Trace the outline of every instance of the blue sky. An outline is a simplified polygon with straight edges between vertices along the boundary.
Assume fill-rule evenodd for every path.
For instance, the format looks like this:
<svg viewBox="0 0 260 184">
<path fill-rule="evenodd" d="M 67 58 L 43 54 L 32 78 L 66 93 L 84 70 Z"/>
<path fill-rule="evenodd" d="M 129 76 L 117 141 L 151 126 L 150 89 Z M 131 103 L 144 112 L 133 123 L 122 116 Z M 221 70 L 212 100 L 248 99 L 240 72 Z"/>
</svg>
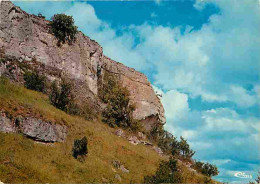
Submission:
<svg viewBox="0 0 260 184">
<path fill-rule="evenodd" d="M 167 121 L 165 128 L 177 136 L 181 135 L 187 138 L 192 147 L 196 152 L 195 158 L 203 161 L 207 161 L 217 165 L 220 171 L 216 179 L 220 181 L 246 183 L 248 180 L 235 177 L 234 173 L 241 171 L 256 177 L 260 164 L 259 144 L 260 116 L 259 110 L 260 94 L 259 72 L 260 68 L 260 5 L 258 0 L 193 0 L 157 1 L 120 1 L 56 2 L 49 1 L 31 2 L 18 1 L 14 3 L 28 12 L 36 14 L 41 13 L 49 19 L 54 13 L 64 13 L 73 15 L 76 24 L 86 35 L 99 42 L 102 46 L 105 54 L 111 58 L 146 74 L 156 90 L 162 93 L 162 102 L 165 108 Z"/>
</svg>

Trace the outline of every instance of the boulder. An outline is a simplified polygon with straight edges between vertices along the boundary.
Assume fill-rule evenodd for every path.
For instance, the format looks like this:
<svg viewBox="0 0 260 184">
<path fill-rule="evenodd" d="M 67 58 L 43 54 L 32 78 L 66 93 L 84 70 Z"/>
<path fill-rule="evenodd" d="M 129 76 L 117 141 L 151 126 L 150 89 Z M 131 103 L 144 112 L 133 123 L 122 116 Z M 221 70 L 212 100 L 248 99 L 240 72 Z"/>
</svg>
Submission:
<svg viewBox="0 0 260 184">
<path fill-rule="evenodd" d="M 152 146 L 153 144 L 151 142 L 142 140 L 141 139 L 141 143 L 148 146 Z"/>
<path fill-rule="evenodd" d="M 129 170 L 125 168 L 125 166 L 124 165 L 119 162 L 121 161 L 115 160 L 113 161 L 112 162 L 113 166 L 118 169 L 122 171 L 122 172 L 129 173 Z"/>
<path fill-rule="evenodd" d="M 54 124 L 47 122 L 40 120 L 42 119 L 30 118 L 25 118 L 20 122 L 19 123 L 19 130 L 25 135 L 33 139 L 38 141 L 49 142 L 62 142 L 66 139 L 67 133 L 67 128 L 68 127 L 57 124 Z"/>
<path fill-rule="evenodd" d="M 120 175 L 118 174 L 116 174 L 115 177 L 115 179 L 121 182 L 122 180 Z"/>
<path fill-rule="evenodd" d="M 132 144 L 137 145 L 141 143 L 141 141 L 135 136 L 130 136 L 128 139 L 128 141 Z"/>
<path fill-rule="evenodd" d="M 15 119 L 14 121 L 7 117 L 6 117 L 5 113 L 0 113 L 0 131 L 2 132 L 9 133 L 13 133 L 18 132 L 23 134 L 28 137 L 37 141 L 48 142 L 64 142 L 67 136 L 67 127 L 63 125 L 55 124 L 49 123 L 51 122 L 46 122 L 40 119 L 29 117 L 24 118 L 20 116 Z"/>
<path fill-rule="evenodd" d="M 144 133 L 140 132 L 138 132 L 138 137 L 141 139 L 146 139 L 146 135 Z"/>
<path fill-rule="evenodd" d="M 115 135 L 119 136 L 120 137 L 124 137 L 125 135 L 123 130 L 121 129 L 119 129 L 115 131 Z"/>
</svg>

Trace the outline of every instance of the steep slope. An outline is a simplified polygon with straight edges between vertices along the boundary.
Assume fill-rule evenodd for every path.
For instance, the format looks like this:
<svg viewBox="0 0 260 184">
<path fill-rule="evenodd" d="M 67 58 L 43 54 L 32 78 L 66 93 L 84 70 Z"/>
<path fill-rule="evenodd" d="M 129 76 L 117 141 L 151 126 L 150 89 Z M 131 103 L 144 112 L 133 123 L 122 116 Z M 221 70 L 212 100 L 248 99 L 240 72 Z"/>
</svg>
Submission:
<svg viewBox="0 0 260 184">
<path fill-rule="evenodd" d="M 92 40 L 80 32 L 78 33 L 76 42 L 72 45 L 63 44 L 62 47 L 57 47 L 57 41 L 53 35 L 49 33 L 48 21 L 40 17 L 26 13 L 18 7 L 14 6 L 10 1 L 0 1 L 0 48 L 4 49 L 6 55 L 12 56 L 18 59 L 22 62 L 29 62 L 36 61 L 41 64 L 37 66 L 40 71 L 48 76 L 49 80 L 60 79 L 60 76 L 65 75 L 72 79 L 76 85 L 75 91 L 79 99 L 87 103 L 91 104 L 94 109 L 100 110 L 102 105 L 97 98 L 98 90 L 98 83 L 102 77 L 105 70 L 118 76 L 122 82 L 130 91 L 131 103 L 136 104 L 136 109 L 133 114 L 134 118 L 142 121 L 146 129 L 149 130 L 156 124 L 165 124 L 164 109 L 159 99 L 156 95 L 145 75 L 110 59 L 103 55 L 102 47 L 96 42 Z M 19 71 L 11 77 L 17 81 L 21 80 Z M 6 66 L 0 67 L 0 75 L 6 72 Z"/>
<path fill-rule="evenodd" d="M 90 122 L 78 117 L 70 116 L 50 105 L 47 96 L 37 92 L 28 90 L 8 82 L 0 81 L 0 103 L 1 111 L 13 118 L 18 116 L 40 118 L 53 124 L 58 124 L 68 126 L 68 135 L 65 142 L 61 143 L 46 143 L 36 142 L 26 138 L 19 134 L 10 134 L 0 133 L 0 181 L 10 183 L 19 183 L 24 182 L 28 183 L 49 182 L 55 183 L 96 182 L 108 181 L 115 182 L 121 182 L 115 178 L 115 174 L 119 174 L 124 183 L 132 180 L 136 182 L 141 182 L 144 175 L 154 172 L 158 163 L 161 158 L 154 150 L 150 149 L 143 145 L 134 146 L 125 139 L 113 135 L 115 130 L 100 122 Z M 87 135 L 89 153 L 85 161 L 81 162 L 73 158 L 71 153 L 73 142 L 75 138 L 81 138 Z M 129 170 L 128 174 L 113 167 L 112 161 L 119 160 Z"/>
<path fill-rule="evenodd" d="M 142 182 L 145 175 L 153 174 L 158 166 L 160 160 L 168 159 L 157 154 L 150 146 L 130 144 L 126 139 L 114 135 L 114 130 L 107 125 L 98 121 L 91 122 L 75 116 L 71 116 L 55 108 L 50 104 L 46 95 L 18 86 L 0 78 L 0 108 L 0 117 L 3 112 L 14 119 L 18 116 L 39 118 L 54 125 L 57 124 L 68 127 L 68 134 L 65 141 L 60 143 L 48 143 L 36 142 L 19 134 L 12 134 L 0 133 L 0 181 L 7 183 L 81 183 L 98 182 L 129 183 L 131 182 L 138 183 Z M 87 135 L 89 152 L 85 161 L 81 162 L 73 158 L 71 152 L 74 139 L 83 137 Z M 206 177 L 188 170 L 185 166 L 181 166 L 187 183 L 202 183 Z M 120 161 L 129 172 L 125 170 L 118 169 L 113 166 L 113 161 Z"/>
</svg>

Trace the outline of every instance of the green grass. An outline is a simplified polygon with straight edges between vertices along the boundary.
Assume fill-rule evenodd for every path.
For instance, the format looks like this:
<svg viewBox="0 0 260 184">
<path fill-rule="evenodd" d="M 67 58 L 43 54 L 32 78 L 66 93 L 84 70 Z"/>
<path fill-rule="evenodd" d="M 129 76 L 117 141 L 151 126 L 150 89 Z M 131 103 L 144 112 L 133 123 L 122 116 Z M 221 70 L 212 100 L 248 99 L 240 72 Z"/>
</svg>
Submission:
<svg viewBox="0 0 260 184">
<path fill-rule="evenodd" d="M 124 183 L 132 181 L 137 182 L 141 182 L 144 175 L 153 173 L 156 169 L 161 158 L 156 152 L 142 145 L 132 146 L 128 141 L 113 134 L 114 130 L 103 123 L 99 122 L 93 122 L 87 121 L 82 118 L 68 115 L 52 106 L 49 102 L 47 96 L 41 93 L 29 90 L 17 85 L 1 79 L 0 82 L 0 109 L 7 112 L 14 117 L 18 115 L 29 116 L 35 116 L 55 123 L 66 124 L 69 129 L 69 133 L 67 139 L 64 143 L 57 143 L 50 145 L 36 143 L 18 134 L 0 134 L 0 181 L 10 183 L 16 183 L 25 182 L 33 183 L 37 182 L 62 183 L 71 183 L 102 182 L 102 177 L 112 182 L 119 182 L 114 179 L 115 174 L 120 174 Z M 72 157 L 71 153 L 73 142 L 75 138 L 81 138 L 87 135 L 89 153 L 84 163 L 80 162 Z M 112 169 L 112 161 L 118 159 L 130 170 L 130 173 L 124 173 L 119 170 L 115 173 Z"/>
<path fill-rule="evenodd" d="M 119 174 L 122 179 L 122 183 L 140 183 L 145 175 L 154 174 L 160 162 L 163 158 L 158 155 L 155 151 L 148 147 L 143 145 L 132 145 L 125 139 L 118 137 L 112 133 L 116 130 L 99 121 L 87 121 L 80 117 L 68 115 L 64 112 L 57 109 L 50 104 L 47 95 L 26 89 L 1 78 L 0 79 L 0 111 L 8 112 L 10 116 L 15 117 L 19 115 L 26 116 L 32 116 L 56 123 L 65 124 L 69 130 L 68 137 L 64 143 L 45 144 L 37 143 L 18 134 L 10 134 L 0 133 L 0 181 L 8 183 L 84 183 L 103 182 L 102 178 L 106 178 L 108 182 L 119 182 L 115 178 L 115 174 Z M 72 147 L 74 139 L 82 138 L 85 135 L 88 139 L 88 154 L 84 162 L 80 162 L 72 157 Z M 202 183 L 204 177 L 201 175 L 193 174 L 183 167 L 183 172 L 188 182 Z M 125 173 L 119 170 L 113 171 L 112 160 L 119 160 L 131 172 Z"/>
</svg>

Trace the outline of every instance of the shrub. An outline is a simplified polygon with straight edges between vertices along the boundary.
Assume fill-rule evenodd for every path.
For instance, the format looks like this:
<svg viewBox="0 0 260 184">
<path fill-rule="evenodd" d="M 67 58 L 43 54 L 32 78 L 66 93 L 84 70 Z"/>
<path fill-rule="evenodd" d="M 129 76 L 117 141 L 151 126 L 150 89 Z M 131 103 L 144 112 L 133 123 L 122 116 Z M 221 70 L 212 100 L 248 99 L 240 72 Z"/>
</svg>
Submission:
<svg viewBox="0 0 260 184">
<path fill-rule="evenodd" d="M 54 81 L 51 85 L 51 91 L 49 97 L 51 104 L 60 109 L 64 111 L 68 113 L 70 104 L 74 101 L 74 98 L 72 94 L 72 88 L 71 84 L 67 82 L 63 79 L 59 87 L 56 81 Z"/>
<path fill-rule="evenodd" d="M 67 42 L 70 44 L 72 44 L 76 39 L 77 28 L 74 24 L 74 20 L 72 16 L 70 16 L 63 14 L 56 14 L 51 18 L 51 22 L 49 24 L 51 27 L 51 31 L 58 40 L 58 45 L 63 44 L 66 42 Z"/>
<path fill-rule="evenodd" d="M 156 142 L 162 137 L 163 137 L 164 131 L 163 126 L 159 125 L 155 125 L 157 126 L 154 126 L 151 130 L 148 135 L 148 138 Z"/>
<path fill-rule="evenodd" d="M 137 122 L 134 122 L 132 116 L 132 112 L 134 111 L 134 107 L 131 103 L 130 105 L 129 91 L 124 87 L 122 85 L 115 77 L 110 74 L 106 72 L 104 76 L 104 80 L 102 85 L 102 89 L 99 90 L 99 96 L 104 103 L 108 103 L 106 108 L 103 112 L 102 114 L 103 118 L 103 121 L 108 124 L 112 127 L 118 126 L 121 127 L 132 127 L 136 128 L 138 127 Z"/>
<path fill-rule="evenodd" d="M 69 105 L 68 109 L 68 113 L 71 114 L 75 115 L 80 116 L 87 120 L 92 120 L 98 117 L 97 116 L 97 115 L 93 109 L 86 103 L 85 103 L 82 105 L 80 105 L 72 101 Z"/>
<path fill-rule="evenodd" d="M 198 171 L 205 175 L 210 177 L 218 175 L 219 172 L 216 166 L 208 163 L 204 163 L 199 161 L 195 161 L 195 162 L 192 167 L 196 169 Z"/>
<path fill-rule="evenodd" d="M 159 166 L 159 167 L 156 172 L 155 175 L 149 176 L 145 176 L 144 179 L 144 183 L 154 184 L 157 183 L 182 183 L 181 175 L 178 171 L 177 165 L 177 161 L 171 158 L 170 160 L 166 162 L 167 161 L 162 161 Z"/>
<path fill-rule="evenodd" d="M 181 136 L 180 139 L 181 139 L 178 145 L 178 147 L 180 155 L 181 156 L 186 159 L 190 159 L 195 153 L 190 147 L 186 140 Z"/>
<path fill-rule="evenodd" d="M 166 131 L 164 131 L 163 134 L 164 135 L 160 137 L 158 141 L 158 145 L 162 150 L 165 153 L 171 154 L 171 152 L 174 156 L 175 155 L 179 153 L 179 150 L 175 148 L 178 148 L 178 145 L 179 143 L 176 137 L 173 136 L 173 135 Z"/>
<path fill-rule="evenodd" d="M 74 140 L 74 144 L 72 149 L 72 153 L 73 157 L 77 159 L 79 155 L 80 156 L 85 156 L 88 152 L 88 150 L 87 146 L 88 142 L 86 137 L 85 135 L 82 139 L 78 139 Z"/>
<path fill-rule="evenodd" d="M 26 71 L 24 75 L 24 79 L 25 83 L 24 84 L 26 88 L 37 91 L 42 92 L 44 92 L 46 83 L 46 77 L 38 74 L 39 73 L 34 72 L 30 72 Z"/>
</svg>

